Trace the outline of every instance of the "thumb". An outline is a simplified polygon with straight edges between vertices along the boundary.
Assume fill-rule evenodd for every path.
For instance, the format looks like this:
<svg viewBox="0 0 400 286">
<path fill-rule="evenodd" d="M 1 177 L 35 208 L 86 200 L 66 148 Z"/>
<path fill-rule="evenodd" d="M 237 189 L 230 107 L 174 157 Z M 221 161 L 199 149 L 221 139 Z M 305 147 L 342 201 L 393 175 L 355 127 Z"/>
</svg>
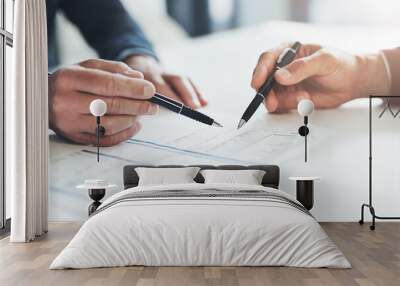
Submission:
<svg viewBox="0 0 400 286">
<path fill-rule="evenodd" d="M 283 85 L 293 85 L 298 83 L 310 77 L 315 76 L 320 76 L 329 74 L 336 66 L 335 61 L 336 63 L 335 57 L 331 54 L 324 52 L 319 51 L 309 56 L 297 59 L 288 65 L 283 68 L 279 69 L 275 74 L 275 78 L 277 82 Z"/>
</svg>

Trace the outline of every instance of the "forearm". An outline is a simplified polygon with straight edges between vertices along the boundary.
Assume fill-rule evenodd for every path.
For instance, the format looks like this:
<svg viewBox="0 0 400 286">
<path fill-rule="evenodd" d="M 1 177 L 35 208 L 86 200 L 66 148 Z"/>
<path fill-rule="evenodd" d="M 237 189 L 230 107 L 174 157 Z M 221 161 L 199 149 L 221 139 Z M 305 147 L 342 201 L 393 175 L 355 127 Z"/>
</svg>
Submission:
<svg viewBox="0 0 400 286">
<path fill-rule="evenodd" d="M 393 95 L 400 95 L 400 48 L 395 48 L 397 49 L 392 49 L 384 50 L 383 52 L 387 60 L 387 65 L 388 63 L 390 73 L 391 81 L 390 94 Z"/>
<path fill-rule="evenodd" d="M 120 2 L 116 0 L 63 0 L 60 5 L 66 15 L 80 30 L 87 41 L 98 53 L 101 58 L 112 60 L 122 60 L 130 55 L 136 54 L 147 55 L 156 58 L 156 55 L 151 44 L 147 39 L 140 27 L 131 17 Z"/>
<path fill-rule="evenodd" d="M 389 95 L 391 92 L 391 77 L 389 68 L 387 65 L 385 55 L 381 52 L 377 53 L 364 55 L 355 56 L 358 62 L 359 70 L 358 68 L 359 80 L 355 83 L 359 86 L 357 88 L 359 91 L 359 97 L 363 97 L 371 95 Z"/>
</svg>

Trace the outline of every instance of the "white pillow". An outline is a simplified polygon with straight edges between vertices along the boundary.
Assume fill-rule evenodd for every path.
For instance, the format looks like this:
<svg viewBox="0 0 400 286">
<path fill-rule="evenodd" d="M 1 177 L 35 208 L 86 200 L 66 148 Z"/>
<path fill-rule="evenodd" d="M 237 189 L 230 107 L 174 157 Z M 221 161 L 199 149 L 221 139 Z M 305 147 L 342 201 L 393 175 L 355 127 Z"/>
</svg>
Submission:
<svg viewBox="0 0 400 286">
<path fill-rule="evenodd" d="M 223 170 L 205 169 L 200 172 L 204 178 L 206 184 L 211 183 L 229 183 L 240 184 L 257 185 L 261 185 L 264 176 L 266 172 L 261 170 Z"/>
<path fill-rule="evenodd" d="M 139 177 L 139 186 L 154 185 L 177 184 L 191 183 L 195 183 L 194 180 L 200 169 L 199 167 L 193 167 L 171 168 L 155 168 L 139 167 L 135 169 Z"/>
</svg>

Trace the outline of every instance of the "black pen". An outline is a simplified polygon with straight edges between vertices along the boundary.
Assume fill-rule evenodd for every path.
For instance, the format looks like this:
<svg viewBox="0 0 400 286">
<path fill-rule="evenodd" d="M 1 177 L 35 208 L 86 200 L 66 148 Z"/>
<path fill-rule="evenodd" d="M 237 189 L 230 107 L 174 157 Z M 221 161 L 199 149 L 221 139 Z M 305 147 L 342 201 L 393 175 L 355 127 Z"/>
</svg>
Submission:
<svg viewBox="0 0 400 286">
<path fill-rule="evenodd" d="M 163 107 L 169 110 L 187 117 L 205 124 L 213 126 L 222 127 L 222 125 L 210 117 L 204 114 L 194 110 L 177 101 L 171 99 L 167 97 L 157 93 L 155 93 L 153 97 L 147 100 L 153 103 Z M 48 72 L 48 76 L 52 76 L 52 73 Z"/>
<path fill-rule="evenodd" d="M 299 42 L 295 42 L 290 48 L 285 49 L 278 59 L 272 72 L 258 91 L 254 98 L 249 105 L 245 111 L 238 125 L 237 129 L 241 128 L 245 124 L 246 124 L 256 111 L 260 105 L 265 99 L 268 95 L 272 88 L 275 82 L 274 76 L 276 71 L 292 62 L 296 56 L 297 53 L 301 45 Z"/>
<path fill-rule="evenodd" d="M 182 115 L 187 117 L 205 124 L 215 126 L 221 127 L 223 126 L 210 117 L 204 114 L 190 108 L 179 102 L 157 93 L 155 95 L 147 100 L 153 103 L 163 107 L 171 111 Z"/>
</svg>

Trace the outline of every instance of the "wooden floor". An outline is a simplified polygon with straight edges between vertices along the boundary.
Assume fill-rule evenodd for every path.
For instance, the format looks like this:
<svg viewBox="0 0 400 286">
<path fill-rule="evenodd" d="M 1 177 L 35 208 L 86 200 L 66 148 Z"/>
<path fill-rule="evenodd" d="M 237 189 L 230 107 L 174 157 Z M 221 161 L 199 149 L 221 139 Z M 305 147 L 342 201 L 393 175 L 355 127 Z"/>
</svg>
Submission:
<svg viewBox="0 0 400 286">
<path fill-rule="evenodd" d="M 379 223 L 375 232 L 369 230 L 368 225 L 361 226 L 356 223 L 323 223 L 323 227 L 350 261 L 354 268 L 348 270 L 330 269 L 310 269 L 279 267 L 134 267 L 91 269 L 85 270 L 48 270 L 49 264 L 62 249 L 77 231 L 80 225 L 76 223 L 52 223 L 48 234 L 42 238 L 30 244 L 10 244 L 7 238 L 0 241 L 0 286 L 7 286 L 27 285 L 31 286 L 42 285 L 70 286 L 81 285 L 138 285 L 142 286 L 159 285 L 175 286 L 184 285 L 225 285 L 229 286 L 240 285 L 250 286 L 273 285 L 347 285 L 380 285 L 385 286 L 400 285 L 400 223 Z"/>
</svg>

